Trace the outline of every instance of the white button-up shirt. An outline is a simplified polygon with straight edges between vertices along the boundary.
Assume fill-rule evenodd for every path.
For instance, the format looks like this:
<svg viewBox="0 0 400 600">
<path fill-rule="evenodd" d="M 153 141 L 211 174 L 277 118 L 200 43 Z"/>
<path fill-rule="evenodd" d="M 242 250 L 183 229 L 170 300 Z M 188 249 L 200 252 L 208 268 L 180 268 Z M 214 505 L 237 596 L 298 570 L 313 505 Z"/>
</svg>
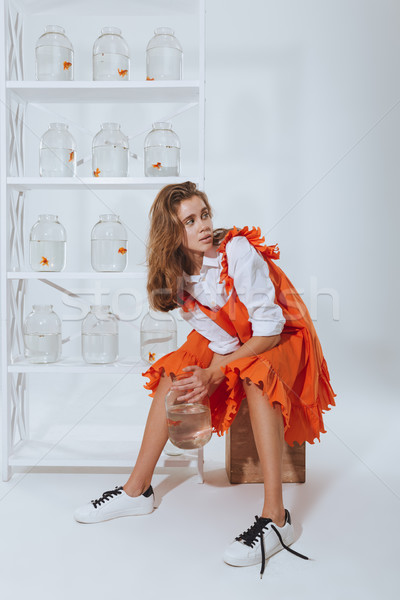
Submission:
<svg viewBox="0 0 400 600">
<path fill-rule="evenodd" d="M 236 236 L 226 244 L 226 250 L 228 265 L 228 274 L 233 279 L 235 289 L 240 300 L 246 306 L 254 336 L 271 336 L 280 334 L 286 322 L 281 309 L 275 302 L 275 289 L 269 275 L 268 265 L 262 257 L 244 236 Z M 204 254 L 202 267 L 199 275 L 189 275 L 183 272 L 184 289 L 203 305 L 213 310 L 217 310 L 226 304 L 229 297 L 225 289 L 225 283 L 219 283 L 221 271 L 221 262 L 222 254 L 213 248 Z M 194 329 L 210 341 L 209 348 L 219 354 L 227 354 L 238 349 L 241 345 L 238 336 L 233 337 L 218 325 L 196 305 L 194 309 L 188 312 L 180 311 L 182 317 Z"/>
</svg>

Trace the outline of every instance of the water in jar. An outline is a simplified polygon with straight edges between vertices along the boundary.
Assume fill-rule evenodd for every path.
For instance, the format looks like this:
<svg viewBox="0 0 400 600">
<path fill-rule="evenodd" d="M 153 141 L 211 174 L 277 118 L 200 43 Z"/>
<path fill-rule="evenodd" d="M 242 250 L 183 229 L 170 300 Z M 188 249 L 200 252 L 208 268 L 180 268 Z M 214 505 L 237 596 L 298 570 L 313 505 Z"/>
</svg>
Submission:
<svg viewBox="0 0 400 600">
<path fill-rule="evenodd" d="M 129 80 L 129 71 L 130 61 L 128 57 L 121 54 L 109 53 L 100 53 L 93 56 L 93 79 L 101 81 L 107 80 L 111 81 L 115 81 L 119 80 L 124 81 Z"/>
<path fill-rule="evenodd" d="M 147 51 L 147 71 L 150 77 L 156 80 L 177 80 L 181 79 L 181 59 L 182 53 L 179 49 L 164 47 L 156 47 Z"/>
<path fill-rule="evenodd" d="M 126 268 L 127 262 L 127 240 L 103 239 L 95 239 L 91 241 L 91 260 L 93 269 L 99 272 L 110 271 L 122 272 Z"/>
<path fill-rule="evenodd" d="M 141 358 L 146 361 L 152 363 L 168 353 L 172 352 L 176 349 L 177 337 L 176 331 L 163 330 L 155 331 L 150 331 L 142 330 L 140 334 Z"/>
<path fill-rule="evenodd" d="M 76 165 L 76 152 L 70 148 L 51 148 L 45 147 L 40 150 L 40 177 L 72 177 L 75 175 Z"/>
<path fill-rule="evenodd" d="M 144 149 L 145 164 L 145 175 L 149 177 L 155 177 L 178 176 L 180 169 L 180 148 L 165 146 L 166 147 L 156 146 L 151 146 Z"/>
<path fill-rule="evenodd" d="M 114 333 L 82 333 L 82 353 L 84 360 L 88 363 L 110 363 L 116 360 L 118 356 L 118 334 Z"/>
<path fill-rule="evenodd" d="M 32 363 L 49 363 L 56 362 L 61 356 L 61 350 L 62 344 L 61 333 L 24 333 L 25 357 Z"/>
<path fill-rule="evenodd" d="M 69 81 L 73 79 L 73 50 L 60 46 L 43 45 L 36 48 L 36 59 L 37 79 L 43 81 Z"/>
<path fill-rule="evenodd" d="M 30 264 L 32 269 L 36 271 L 61 271 L 65 268 L 66 246 L 66 241 L 36 241 L 30 240 Z"/>
<path fill-rule="evenodd" d="M 171 406 L 167 410 L 167 421 L 169 434 L 169 438 L 173 444 L 180 448 L 187 449 L 193 449 L 201 447 L 209 441 L 212 435 L 212 428 L 209 408 L 199 403 L 182 403 Z"/>
<path fill-rule="evenodd" d="M 97 177 L 126 177 L 128 173 L 128 148 L 122 146 L 111 144 L 106 144 L 104 145 L 93 147 L 93 158 L 92 163 L 94 175 Z"/>
</svg>

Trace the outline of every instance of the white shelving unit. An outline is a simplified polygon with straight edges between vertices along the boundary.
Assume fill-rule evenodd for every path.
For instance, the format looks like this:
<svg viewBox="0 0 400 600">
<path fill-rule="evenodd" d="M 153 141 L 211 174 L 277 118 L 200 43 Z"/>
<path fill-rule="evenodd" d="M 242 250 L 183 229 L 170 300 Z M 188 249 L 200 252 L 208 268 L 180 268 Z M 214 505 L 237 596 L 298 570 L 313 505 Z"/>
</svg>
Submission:
<svg viewBox="0 0 400 600">
<path fill-rule="evenodd" d="M 36 282 L 43 284 L 43 302 L 46 295 L 46 285 L 64 291 L 76 281 L 91 280 L 100 286 L 102 281 L 126 281 L 144 279 L 146 273 L 138 271 L 104 274 L 88 271 L 65 271 L 57 273 L 41 273 L 30 271 L 25 249 L 28 231 L 24 230 L 24 214 L 26 203 L 36 201 L 29 195 L 40 189 L 42 199 L 55 191 L 85 192 L 109 190 L 127 193 L 131 203 L 133 194 L 145 190 L 158 190 L 167 184 L 191 180 L 204 188 L 205 20 L 205 0 L 125 0 L 116 0 L 112 3 L 101 0 L 72 0 L 68 5 L 68 17 L 91 16 L 94 3 L 96 17 L 104 15 L 105 23 L 117 15 L 152 17 L 189 19 L 191 26 L 197 23 L 191 37 L 198 40 L 197 73 L 196 79 L 164 82 L 159 81 L 99 82 L 80 80 L 69 82 L 39 82 L 25 76 L 26 35 L 33 17 L 44 25 L 63 22 L 67 5 L 60 0 L 3 0 L 0 16 L 1 45 L 0 50 L 0 88 L 1 262 L 1 330 L 3 402 L 2 407 L 3 481 L 11 479 L 13 466 L 28 468 L 35 465 L 57 467 L 129 467 L 137 454 L 140 440 L 95 442 L 83 439 L 58 440 L 57 444 L 30 438 L 28 395 L 30 373 L 43 376 L 53 373 L 95 375 L 141 373 L 147 366 L 136 356 L 123 356 L 116 362 L 109 365 L 88 365 L 78 356 L 68 356 L 54 364 L 34 365 L 24 359 L 22 327 L 26 312 L 24 301 L 29 286 Z M 195 173 L 186 173 L 180 178 L 157 178 L 137 177 L 98 179 L 93 177 L 57 178 L 42 178 L 26 173 L 26 111 L 31 104 L 49 111 L 48 122 L 55 121 L 48 104 L 60 111 L 63 106 L 76 104 L 97 105 L 106 103 L 120 105 L 157 104 L 162 112 L 164 104 L 179 104 L 178 114 L 194 109 L 198 143 Z M 197 469 L 199 481 L 203 481 L 203 449 L 184 453 L 178 457 L 162 455 L 157 467 L 192 466 Z"/>
</svg>

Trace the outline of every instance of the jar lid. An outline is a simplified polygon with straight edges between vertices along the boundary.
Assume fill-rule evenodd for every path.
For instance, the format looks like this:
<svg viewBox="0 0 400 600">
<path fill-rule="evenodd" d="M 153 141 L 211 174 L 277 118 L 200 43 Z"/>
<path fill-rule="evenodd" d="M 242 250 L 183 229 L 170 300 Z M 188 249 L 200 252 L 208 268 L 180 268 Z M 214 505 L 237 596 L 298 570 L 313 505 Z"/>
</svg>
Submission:
<svg viewBox="0 0 400 600">
<path fill-rule="evenodd" d="M 152 128 L 155 129 L 165 129 L 172 130 L 172 123 L 170 122 L 155 122 L 152 124 Z"/>
<path fill-rule="evenodd" d="M 45 28 L 45 33 L 54 33 L 65 34 L 65 29 L 62 27 L 55 25 L 47 25 Z"/>
<path fill-rule="evenodd" d="M 111 122 L 106 122 L 101 124 L 101 129 L 120 129 L 120 125 L 119 123 Z"/>
<path fill-rule="evenodd" d="M 117 27 L 103 27 L 101 30 L 101 35 L 109 34 L 120 35 L 121 35 L 122 31 Z"/>
<path fill-rule="evenodd" d="M 154 30 L 155 35 L 169 35 L 174 36 L 174 30 L 168 27 L 159 27 Z"/>
<path fill-rule="evenodd" d="M 99 215 L 99 219 L 103 221 L 119 221 L 119 216 L 115 214 L 102 214 L 104 215 Z"/>
<path fill-rule="evenodd" d="M 68 129 L 68 125 L 64 123 L 50 123 L 49 126 L 49 128 L 63 130 Z"/>
<path fill-rule="evenodd" d="M 39 217 L 39 219 L 44 219 L 53 221 L 57 221 L 58 220 L 58 216 L 57 215 L 47 214 L 40 214 Z"/>
<path fill-rule="evenodd" d="M 34 311 L 36 310 L 40 311 L 38 310 L 52 311 L 53 307 L 53 305 L 35 304 L 32 307 Z"/>
</svg>

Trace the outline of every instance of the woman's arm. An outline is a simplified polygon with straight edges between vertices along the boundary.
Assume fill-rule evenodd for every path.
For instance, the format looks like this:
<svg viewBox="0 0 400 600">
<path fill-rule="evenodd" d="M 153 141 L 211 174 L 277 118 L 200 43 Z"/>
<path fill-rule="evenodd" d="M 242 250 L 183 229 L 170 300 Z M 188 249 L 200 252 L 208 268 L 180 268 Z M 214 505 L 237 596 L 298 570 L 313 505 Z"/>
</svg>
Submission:
<svg viewBox="0 0 400 600">
<path fill-rule="evenodd" d="M 255 356 L 275 347 L 280 341 L 280 334 L 272 336 L 254 336 L 247 341 L 237 350 L 231 353 L 223 355 L 214 355 L 212 363 L 208 368 L 203 369 L 195 365 L 189 366 L 183 369 L 183 371 L 192 371 L 193 375 L 184 382 L 178 381 L 173 383 L 171 389 L 180 391 L 193 390 L 181 398 L 196 401 L 207 395 L 210 387 L 215 388 L 222 382 L 225 377 L 221 369 L 224 366 L 233 361 L 241 358 Z"/>
</svg>

